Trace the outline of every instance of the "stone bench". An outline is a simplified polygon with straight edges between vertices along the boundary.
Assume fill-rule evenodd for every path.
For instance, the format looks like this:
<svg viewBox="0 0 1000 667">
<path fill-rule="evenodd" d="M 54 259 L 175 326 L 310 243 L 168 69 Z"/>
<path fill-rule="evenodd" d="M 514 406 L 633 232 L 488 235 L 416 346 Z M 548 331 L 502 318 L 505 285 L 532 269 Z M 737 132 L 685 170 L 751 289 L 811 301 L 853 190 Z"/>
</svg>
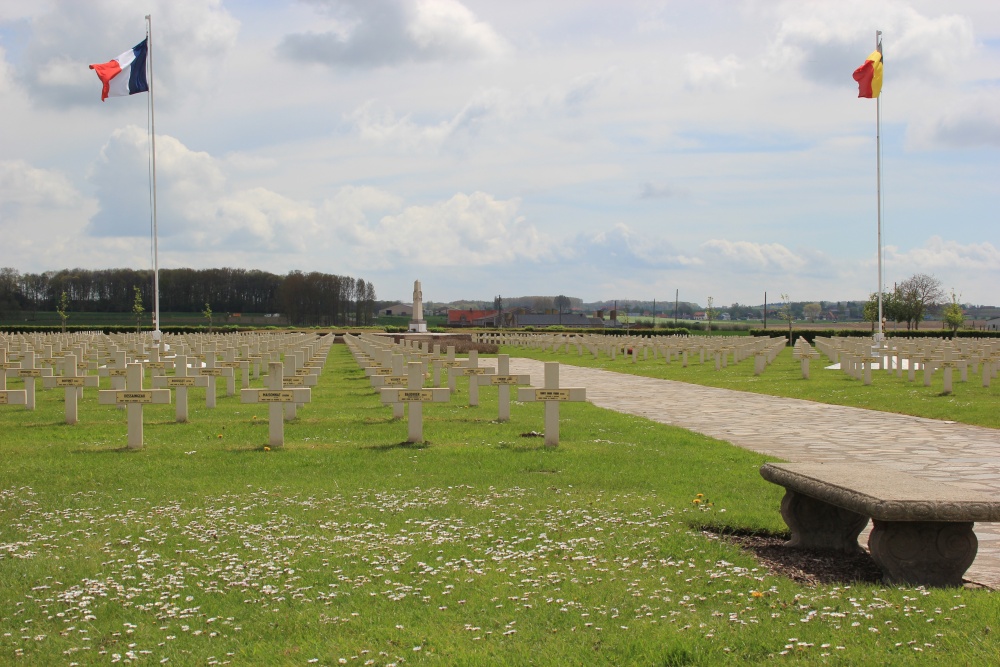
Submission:
<svg viewBox="0 0 1000 667">
<path fill-rule="evenodd" d="M 975 559 L 979 543 L 973 531 L 974 522 L 1000 522 L 1000 497 L 914 477 L 904 472 L 859 463 L 767 463 L 759 470 L 763 478 L 787 489 L 779 511 L 793 534 L 786 546 L 847 552 L 861 551 L 857 538 L 871 518 L 873 525 L 868 542 L 870 554 L 880 568 L 887 583 L 934 586 L 961 586 L 963 575 Z"/>
</svg>

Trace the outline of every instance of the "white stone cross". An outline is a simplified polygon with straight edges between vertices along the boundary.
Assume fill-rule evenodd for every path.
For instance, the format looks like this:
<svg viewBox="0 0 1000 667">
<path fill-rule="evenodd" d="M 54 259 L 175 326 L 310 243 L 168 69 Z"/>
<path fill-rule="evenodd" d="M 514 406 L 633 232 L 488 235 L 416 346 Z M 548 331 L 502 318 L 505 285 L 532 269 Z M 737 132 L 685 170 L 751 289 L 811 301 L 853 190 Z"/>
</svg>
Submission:
<svg viewBox="0 0 1000 667">
<path fill-rule="evenodd" d="M 144 390 L 142 386 L 143 380 L 143 368 L 141 363 L 128 363 L 126 369 L 125 390 L 102 390 L 98 392 L 98 404 L 108 404 L 125 405 L 127 409 L 127 444 L 129 449 L 140 449 L 143 445 L 143 405 L 148 404 L 169 404 L 171 398 L 169 389 L 154 389 Z"/>
<path fill-rule="evenodd" d="M 99 382 L 99 376 L 83 376 L 77 375 L 78 365 L 77 355 L 68 352 L 63 359 L 64 375 L 55 377 L 43 377 L 43 383 L 47 388 L 58 387 L 64 387 L 65 417 L 65 422 L 70 425 L 76 424 L 78 420 L 78 400 L 84 386 L 97 387 Z"/>
<path fill-rule="evenodd" d="M 203 354 L 205 361 L 205 366 L 200 369 L 200 374 L 208 378 L 208 383 L 206 389 L 206 407 L 211 409 L 216 407 L 216 377 L 223 377 L 228 378 L 233 376 L 233 368 L 223 368 L 217 365 L 215 348 L 214 344 L 207 346 Z"/>
<path fill-rule="evenodd" d="M 450 395 L 450 390 L 446 388 L 422 388 L 424 375 L 422 362 L 408 362 L 407 367 L 408 384 L 406 389 L 384 388 L 380 390 L 381 399 L 383 404 L 393 404 L 400 403 L 408 405 L 408 442 L 414 443 L 423 442 L 422 429 L 423 425 L 422 412 L 422 403 L 427 402 L 448 402 Z"/>
<path fill-rule="evenodd" d="M 530 374 L 513 375 L 509 374 L 509 355 L 498 355 L 497 375 L 483 375 L 471 378 L 481 385 L 499 386 L 498 405 L 498 422 L 510 421 L 510 386 L 515 385 L 530 384 Z"/>
<path fill-rule="evenodd" d="M 545 445 L 551 447 L 557 446 L 559 442 L 559 406 L 561 402 L 579 402 L 586 401 L 586 388 L 565 388 L 559 386 L 559 362 L 545 362 L 544 388 L 518 388 L 518 400 L 524 402 L 540 401 L 545 402 L 544 425 Z"/>
<path fill-rule="evenodd" d="M 207 387 L 209 378 L 199 374 L 193 369 L 189 369 L 186 355 L 179 354 L 174 357 L 173 367 L 175 372 L 175 376 L 153 376 L 151 380 L 154 388 L 175 388 L 176 416 L 176 422 L 185 424 L 188 420 L 188 400 L 187 391 L 189 387 Z"/>
<path fill-rule="evenodd" d="M 454 377 L 450 375 L 450 369 L 462 366 L 463 362 L 455 358 L 455 346 L 447 346 L 446 351 L 446 357 L 443 359 L 438 358 L 434 360 L 434 386 L 441 386 L 441 370 L 444 369 L 448 380 L 448 387 L 450 391 L 455 391 Z"/>
<path fill-rule="evenodd" d="M 486 368 L 478 366 L 478 351 L 473 349 L 468 352 L 468 360 L 463 366 L 457 367 L 453 367 L 449 369 L 449 390 L 454 391 L 454 378 L 461 376 L 465 377 L 469 377 L 469 401 L 468 406 L 473 407 L 479 405 L 479 384 L 477 377 L 496 374 L 494 370 L 490 368 Z"/>
<path fill-rule="evenodd" d="M 8 371 L 11 370 L 17 369 L 21 366 L 18 362 L 8 361 L 8 351 L 6 347 L 0 347 L 0 391 L 5 391 Z"/>
<path fill-rule="evenodd" d="M 387 369 L 390 374 L 374 374 L 370 376 L 370 380 L 373 387 L 377 389 L 386 388 L 405 388 L 408 384 L 408 376 L 404 374 L 404 359 L 402 354 L 392 354 L 390 359 L 391 367 Z M 405 404 L 401 402 L 392 403 L 393 411 L 393 419 L 400 419 L 404 416 Z"/>
<path fill-rule="evenodd" d="M 282 379 L 283 366 L 281 362 L 274 361 L 268 363 L 268 375 L 266 379 L 266 389 L 241 389 L 241 403 L 263 403 L 268 405 L 269 437 L 269 447 L 281 447 L 284 443 L 284 416 L 283 405 L 290 403 L 307 403 L 311 401 L 311 389 L 306 387 L 296 388 L 284 388 Z"/>
<path fill-rule="evenodd" d="M 31 410 L 35 410 L 35 400 L 36 378 L 40 378 L 51 376 L 52 372 L 50 368 L 43 368 L 35 366 L 35 353 L 33 349 L 27 349 L 22 354 L 22 358 L 20 364 L 20 368 L 17 372 L 18 376 L 24 380 L 25 388 L 27 394 L 26 409 Z"/>
<path fill-rule="evenodd" d="M 17 363 L 7 361 L 7 349 L 0 346 L 0 405 L 6 405 L 10 404 L 23 405 L 27 404 L 27 392 L 24 390 L 10 390 L 6 389 L 6 376 L 8 368 L 12 369 L 18 367 Z"/>
</svg>

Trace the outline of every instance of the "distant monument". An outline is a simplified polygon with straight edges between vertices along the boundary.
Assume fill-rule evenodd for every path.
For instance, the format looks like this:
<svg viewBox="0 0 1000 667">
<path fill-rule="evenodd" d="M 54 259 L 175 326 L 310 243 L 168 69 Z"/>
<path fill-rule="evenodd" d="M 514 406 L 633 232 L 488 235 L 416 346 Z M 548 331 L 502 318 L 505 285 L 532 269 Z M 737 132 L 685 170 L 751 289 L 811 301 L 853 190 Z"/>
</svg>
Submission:
<svg viewBox="0 0 1000 667">
<path fill-rule="evenodd" d="M 427 333 L 427 328 L 426 322 L 423 317 L 423 313 L 422 294 L 420 280 L 414 281 L 413 298 L 413 315 L 408 329 L 410 332 Z"/>
</svg>

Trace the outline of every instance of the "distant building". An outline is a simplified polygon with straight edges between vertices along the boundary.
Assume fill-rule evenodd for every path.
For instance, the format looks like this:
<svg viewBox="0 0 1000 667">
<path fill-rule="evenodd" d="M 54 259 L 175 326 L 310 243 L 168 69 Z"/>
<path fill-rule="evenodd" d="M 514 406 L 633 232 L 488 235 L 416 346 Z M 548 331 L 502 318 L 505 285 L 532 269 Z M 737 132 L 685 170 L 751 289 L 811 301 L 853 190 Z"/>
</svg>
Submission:
<svg viewBox="0 0 1000 667">
<path fill-rule="evenodd" d="M 412 317 L 413 313 L 413 308 L 412 304 L 397 303 L 397 304 L 390 306 L 379 311 L 379 315 L 390 316 L 403 316 Z"/>
<path fill-rule="evenodd" d="M 563 313 L 562 315 L 556 314 L 513 314 L 512 326 L 519 327 L 524 327 L 528 326 L 537 327 L 562 326 L 570 328 L 602 328 L 606 325 L 603 319 L 595 317 L 589 317 L 581 313 Z"/>
<path fill-rule="evenodd" d="M 495 319 L 498 314 L 498 310 L 449 309 L 447 312 L 449 327 L 476 326 L 495 326 Z"/>
<path fill-rule="evenodd" d="M 985 330 L 990 331 L 1000 331 L 1000 318 L 993 318 L 986 321 L 985 326 Z"/>
</svg>

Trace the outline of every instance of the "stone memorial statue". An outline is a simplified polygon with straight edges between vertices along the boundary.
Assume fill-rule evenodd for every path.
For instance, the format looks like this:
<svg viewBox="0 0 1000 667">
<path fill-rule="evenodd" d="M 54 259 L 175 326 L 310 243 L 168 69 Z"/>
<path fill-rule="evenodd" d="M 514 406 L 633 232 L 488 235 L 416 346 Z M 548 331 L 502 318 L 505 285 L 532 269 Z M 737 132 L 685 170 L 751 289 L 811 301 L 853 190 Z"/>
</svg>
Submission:
<svg viewBox="0 0 1000 667">
<path fill-rule="evenodd" d="M 411 332 L 426 333 L 427 329 L 426 322 L 423 317 L 423 310 L 421 284 L 419 280 L 415 280 L 413 292 L 413 314 L 408 330 Z"/>
</svg>

